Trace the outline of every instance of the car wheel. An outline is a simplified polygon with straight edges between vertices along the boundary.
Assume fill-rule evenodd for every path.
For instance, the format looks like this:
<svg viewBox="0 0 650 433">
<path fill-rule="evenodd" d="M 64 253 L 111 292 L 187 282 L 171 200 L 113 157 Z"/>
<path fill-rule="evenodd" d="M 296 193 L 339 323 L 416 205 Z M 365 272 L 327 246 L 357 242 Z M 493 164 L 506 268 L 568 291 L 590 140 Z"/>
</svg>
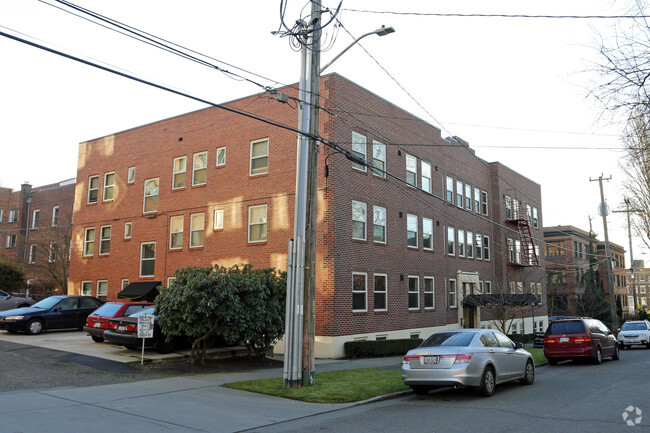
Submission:
<svg viewBox="0 0 650 433">
<path fill-rule="evenodd" d="M 627 347 L 625 344 L 621 344 L 620 347 L 620 348 L 624 350 L 628 348 Z"/>
<path fill-rule="evenodd" d="M 650 349 L 650 343 L 646 343 L 645 347 L 646 345 L 646 349 Z"/>
<path fill-rule="evenodd" d="M 42 333 L 44 330 L 44 326 L 43 322 L 39 319 L 31 319 L 27 324 L 25 330 L 26 334 L 31 335 L 36 335 Z"/>
<path fill-rule="evenodd" d="M 612 359 L 615 360 L 619 360 L 620 358 L 619 348 L 618 346 L 614 346 L 614 352 L 612 356 Z"/>
<path fill-rule="evenodd" d="M 426 386 L 412 386 L 412 388 L 413 392 L 417 395 L 425 395 L 429 393 L 430 388 Z"/>
<path fill-rule="evenodd" d="M 91 337 L 94 342 L 101 343 L 104 341 L 104 338 L 100 336 L 93 336 L 95 335 L 91 336 Z"/>
<path fill-rule="evenodd" d="M 525 367 L 524 376 L 520 381 L 522 384 L 527 385 L 531 385 L 534 383 L 535 377 L 535 369 L 534 364 L 532 360 L 528 360 Z"/>
<path fill-rule="evenodd" d="M 593 364 L 597 365 L 602 363 L 602 352 L 600 347 L 596 347 L 596 349 L 592 359 Z"/>
<path fill-rule="evenodd" d="M 483 396 L 488 397 L 493 395 L 495 391 L 496 382 L 494 370 L 491 366 L 485 368 L 482 376 L 479 388 L 479 393 Z"/>
<path fill-rule="evenodd" d="M 553 366 L 557 365 L 558 361 L 558 359 L 554 358 L 547 358 L 548 363 Z"/>
</svg>

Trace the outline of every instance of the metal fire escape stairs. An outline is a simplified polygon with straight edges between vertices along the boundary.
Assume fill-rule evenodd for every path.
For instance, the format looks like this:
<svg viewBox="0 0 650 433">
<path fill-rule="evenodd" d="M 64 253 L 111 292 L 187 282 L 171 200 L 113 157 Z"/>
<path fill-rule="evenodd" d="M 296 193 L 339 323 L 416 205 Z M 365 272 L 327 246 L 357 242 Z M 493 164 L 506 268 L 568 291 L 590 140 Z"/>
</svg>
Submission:
<svg viewBox="0 0 650 433">
<path fill-rule="evenodd" d="M 508 258 L 508 265 L 513 269 L 516 267 L 540 267 L 539 258 L 534 243 L 530 226 L 530 216 L 528 213 L 528 208 L 524 202 L 515 198 L 511 201 L 513 205 L 511 209 L 506 209 L 506 223 L 516 226 L 520 239 L 521 246 L 518 256 L 515 250 L 509 251 Z"/>
</svg>

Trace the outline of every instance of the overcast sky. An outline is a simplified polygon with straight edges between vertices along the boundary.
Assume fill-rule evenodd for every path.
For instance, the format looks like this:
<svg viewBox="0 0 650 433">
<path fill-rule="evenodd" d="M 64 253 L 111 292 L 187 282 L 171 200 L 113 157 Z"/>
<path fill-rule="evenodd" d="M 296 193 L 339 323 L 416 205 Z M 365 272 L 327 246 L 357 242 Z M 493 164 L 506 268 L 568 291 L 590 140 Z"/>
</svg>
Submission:
<svg viewBox="0 0 650 433">
<path fill-rule="evenodd" d="M 624 125 L 602 119 L 603 108 L 587 95 L 595 76 L 589 72 L 598 61 L 597 41 L 612 35 L 616 19 L 580 19 L 457 17 L 370 12 L 557 15 L 618 15 L 624 13 L 624 1 L 602 0 L 489 1 L 343 0 L 339 17 L 343 27 L 326 27 L 322 63 L 326 63 L 353 40 L 347 31 L 356 37 L 384 25 L 395 27 L 396 33 L 385 37 L 370 36 L 361 43 L 381 66 L 356 45 L 327 70 L 338 73 L 442 129 L 443 136 L 456 135 L 467 141 L 481 159 L 502 162 L 542 186 L 544 226 L 569 224 L 588 230 L 591 215 L 595 231 L 603 238 L 602 220 L 596 212 L 600 199 L 598 182 L 589 182 L 602 174 L 613 179 L 604 185 L 607 202 L 612 209 L 621 209 L 620 135 Z M 25 181 L 37 186 L 76 177 L 78 143 L 204 107 L 199 103 L 74 62 L 0 36 L 2 64 L 0 71 L 0 186 L 16 189 Z M 170 1 L 164 0 L 75 0 L 75 4 L 227 63 L 219 66 L 271 87 L 298 82 L 300 55 L 289 45 L 289 39 L 270 34 L 280 26 L 280 0 L 261 0 L 228 2 L 201 0 Z M 53 0 L 3 0 L 0 4 L 0 30 L 81 57 L 98 62 L 214 102 L 223 102 L 261 92 L 259 87 L 151 47 L 65 12 L 71 9 Z M 624 213 L 610 216 L 610 240 L 629 249 Z M 288 1 L 284 20 L 289 25 L 309 13 L 308 1 Z M 635 242 L 634 257 L 644 259 L 644 249 Z M 339 1 L 323 0 L 323 6 L 336 9 Z"/>
</svg>

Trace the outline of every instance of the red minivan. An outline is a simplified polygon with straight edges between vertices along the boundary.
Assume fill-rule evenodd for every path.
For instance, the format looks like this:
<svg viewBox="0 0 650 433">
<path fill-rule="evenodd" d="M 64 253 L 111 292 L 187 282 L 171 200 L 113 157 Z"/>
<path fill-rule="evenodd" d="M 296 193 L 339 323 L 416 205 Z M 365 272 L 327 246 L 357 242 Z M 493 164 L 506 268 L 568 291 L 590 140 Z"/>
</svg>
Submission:
<svg viewBox="0 0 650 433">
<path fill-rule="evenodd" d="M 554 365 L 558 362 L 565 359 L 581 359 L 590 358 L 594 364 L 600 364 L 603 357 L 611 356 L 613 360 L 619 360 L 619 350 L 615 336 L 601 321 L 589 318 L 577 318 L 554 321 L 550 323 L 544 338 L 544 354 L 550 364 Z"/>
<path fill-rule="evenodd" d="M 83 328 L 91 337 L 94 342 L 104 342 L 103 334 L 108 328 L 109 319 L 130 315 L 145 308 L 155 305 L 155 303 L 146 302 L 118 301 L 116 302 L 107 302 L 88 316 L 86 320 L 86 324 Z"/>
</svg>

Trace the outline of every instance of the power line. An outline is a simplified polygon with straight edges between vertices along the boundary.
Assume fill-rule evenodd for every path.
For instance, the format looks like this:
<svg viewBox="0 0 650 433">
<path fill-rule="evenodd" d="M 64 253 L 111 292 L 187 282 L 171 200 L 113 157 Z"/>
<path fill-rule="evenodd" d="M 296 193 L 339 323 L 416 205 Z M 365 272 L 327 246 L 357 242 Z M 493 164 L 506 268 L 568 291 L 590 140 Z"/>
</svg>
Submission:
<svg viewBox="0 0 650 433">
<path fill-rule="evenodd" d="M 414 16 L 449 17 L 480 18 L 513 18 L 536 19 L 643 19 L 650 18 L 650 15 L 552 15 L 516 14 L 493 14 L 471 13 L 440 13 L 418 12 L 379 11 L 377 10 L 365 10 L 349 8 L 344 8 L 342 10 L 359 13 L 378 14 L 391 15 Z"/>
</svg>

